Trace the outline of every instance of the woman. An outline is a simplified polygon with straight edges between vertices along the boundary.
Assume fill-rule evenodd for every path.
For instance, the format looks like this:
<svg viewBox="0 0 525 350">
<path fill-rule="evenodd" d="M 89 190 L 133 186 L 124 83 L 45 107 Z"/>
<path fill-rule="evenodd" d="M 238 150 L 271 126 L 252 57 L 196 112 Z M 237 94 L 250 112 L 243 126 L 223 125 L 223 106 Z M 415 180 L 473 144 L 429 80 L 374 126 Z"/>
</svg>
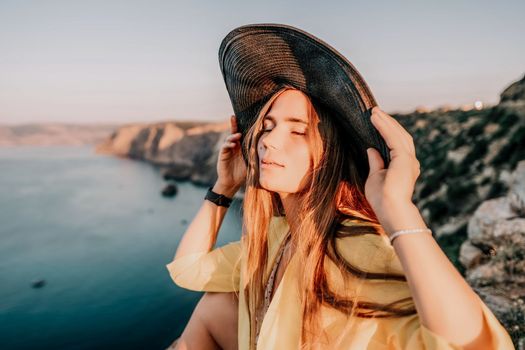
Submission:
<svg viewBox="0 0 525 350">
<path fill-rule="evenodd" d="M 340 92 L 332 88 L 307 85 L 315 73 L 298 63 L 301 73 L 270 88 L 272 93 L 251 110 L 245 99 L 257 99 L 252 95 L 238 92 L 250 85 L 258 92 L 267 85 L 246 84 L 246 79 L 230 79 L 236 73 L 245 71 L 238 65 L 247 55 L 230 64 L 231 72 L 221 64 L 236 116 L 232 121 L 231 134 L 222 147 L 217 167 L 219 179 L 210 192 L 231 198 L 244 182 L 246 186 L 243 208 L 243 230 L 241 240 L 213 249 L 218 231 L 227 207 L 206 201 L 181 240 L 175 258 L 167 267 L 175 283 L 184 288 L 209 292 L 201 300 L 178 344 L 180 349 L 191 348 L 290 349 L 307 348 L 332 349 L 513 349 L 508 333 L 456 270 L 434 240 L 411 198 L 420 171 L 412 138 L 396 120 L 377 107 L 366 108 L 367 103 L 352 106 L 365 106 L 348 117 L 356 124 L 368 119 L 382 138 L 376 142 L 361 142 L 371 140 L 369 130 L 344 127 L 344 102 L 327 105 Z M 261 25 L 239 27 L 245 41 L 250 29 L 259 34 L 249 53 L 258 63 L 260 59 L 252 53 L 269 42 L 274 49 L 285 30 L 295 36 L 305 32 L 283 25 L 262 25 L 263 33 L 277 27 L 279 35 L 261 40 Z M 300 42 L 290 43 L 287 37 L 285 45 L 277 51 L 284 62 L 285 49 L 312 59 Z M 360 98 L 374 102 L 354 69 L 352 83 Z M 261 66 L 260 74 L 274 78 L 280 74 Z M 382 154 L 382 139 L 389 149 L 388 157 Z M 251 65 L 252 69 L 249 74 L 260 78 Z M 256 118 L 247 117 L 254 109 Z M 238 133 L 239 121 L 245 126 Z"/>
</svg>

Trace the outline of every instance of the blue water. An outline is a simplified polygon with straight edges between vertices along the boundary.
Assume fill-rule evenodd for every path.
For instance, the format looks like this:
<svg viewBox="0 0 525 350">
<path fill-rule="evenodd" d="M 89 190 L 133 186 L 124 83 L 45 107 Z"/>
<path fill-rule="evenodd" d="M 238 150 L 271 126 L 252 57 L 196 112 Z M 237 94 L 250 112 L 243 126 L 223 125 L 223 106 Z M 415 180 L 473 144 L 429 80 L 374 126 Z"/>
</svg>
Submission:
<svg viewBox="0 0 525 350">
<path fill-rule="evenodd" d="M 207 188 L 179 182 L 179 194 L 173 198 L 164 198 L 159 194 L 165 184 L 158 169 L 144 162 L 96 154 L 90 146 L 75 147 L 63 146 L 41 147 L 0 148 L 0 349 L 164 349 L 180 335 L 202 293 L 181 289 L 172 282 L 165 265 L 173 259 L 179 240 L 201 205 Z M 218 246 L 240 238 L 240 201 L 235 200 L 224 219 L 217 242 Z M 46 284 L 41 288 L 32 288 L 31 281 L 45 278 Z"/>
</svg>

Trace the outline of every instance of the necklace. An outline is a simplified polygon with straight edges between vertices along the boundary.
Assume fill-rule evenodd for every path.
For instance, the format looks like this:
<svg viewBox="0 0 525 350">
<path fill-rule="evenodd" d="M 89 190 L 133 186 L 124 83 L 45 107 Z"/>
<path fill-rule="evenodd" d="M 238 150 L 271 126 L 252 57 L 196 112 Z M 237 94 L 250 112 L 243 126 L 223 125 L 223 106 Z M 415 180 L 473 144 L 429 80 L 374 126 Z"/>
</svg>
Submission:
<svg viewBox="0 0 525 350">
<path fill-rule="evenodd" d="M 271 299 L 272 291 L 273 293 L 275 275 L 281 259 L 285 250 L 288 246 L 291 236 L 289 231 L 287 237 L 285 238 L 286 242 L 281 247 L 275 262 L 273 266 L 267 283 L 265 288 L 264 299 L 264 304 L 261 315 L 261 321 L 268 309 Z M 259 316 L 256 316 L 257 332 L 255 340 L 256 344 L 257 343 L 260 330 Z"/>
</svg>

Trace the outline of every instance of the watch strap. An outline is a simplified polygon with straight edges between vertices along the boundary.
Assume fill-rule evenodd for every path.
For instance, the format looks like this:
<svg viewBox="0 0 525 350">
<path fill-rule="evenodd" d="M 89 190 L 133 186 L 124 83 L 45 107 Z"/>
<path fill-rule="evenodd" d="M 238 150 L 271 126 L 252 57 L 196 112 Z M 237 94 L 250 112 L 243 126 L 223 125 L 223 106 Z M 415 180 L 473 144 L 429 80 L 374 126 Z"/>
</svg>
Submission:
<svg viewBox="0 0 525 350">
<path fill-rule="evenodd" d="M 217 193 L 212 190 L 213 187 L 209 187 L 204 199 L 208 200 L 214 203 L 219 206 L 229 207 L 232 201 L 232 198 L 230 198 L 224 195 L 220 194 Z"/>
</svg>

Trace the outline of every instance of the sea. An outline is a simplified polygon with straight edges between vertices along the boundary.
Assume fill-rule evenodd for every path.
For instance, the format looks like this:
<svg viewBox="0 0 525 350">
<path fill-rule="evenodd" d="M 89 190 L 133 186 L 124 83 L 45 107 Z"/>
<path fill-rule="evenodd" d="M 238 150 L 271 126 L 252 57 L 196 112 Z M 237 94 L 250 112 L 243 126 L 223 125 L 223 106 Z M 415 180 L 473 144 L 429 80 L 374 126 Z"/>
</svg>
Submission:
<svg viewBox="0 0 525 350">
<path fill-rule="evenodd" d="M 178 193 L 173 197 L 163 197 L 160 193 L 167 183 L 162 177 L 160 169 L 146 162 L 95 153 L 93 146 L 19 146 L 0 148 L 0 349 L 166 349 L 182 332 L 203 293 L 182 289 L 172 282 L 166 266 L 174 257 L 178 243 L 202 204 L 206 188 L 187 182 L 177 183 Z M 225 217 L 219 232 L 216 247 L 241 238 L 241 202 L 235 199 Z"/>
</svg>

